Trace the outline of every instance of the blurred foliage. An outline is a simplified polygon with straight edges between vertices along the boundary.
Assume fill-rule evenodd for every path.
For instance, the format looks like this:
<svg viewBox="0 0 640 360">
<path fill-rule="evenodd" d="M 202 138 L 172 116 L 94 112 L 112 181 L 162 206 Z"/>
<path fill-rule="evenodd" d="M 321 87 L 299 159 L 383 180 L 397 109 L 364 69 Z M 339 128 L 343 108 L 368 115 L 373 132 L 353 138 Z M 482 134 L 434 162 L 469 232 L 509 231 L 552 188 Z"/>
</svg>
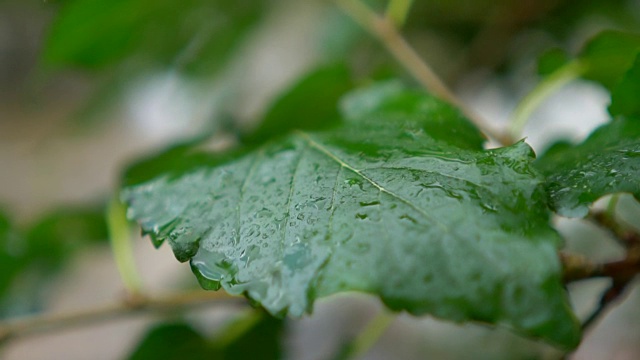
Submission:
<svg viewBox="0 0 640 360">
<path fill-rule="evenodd" d="M 612 91 L 612 101 L 609 110 L 612 116 L 625 116 L 640 119 L 640 53 L 639 51 L 633 66 L 629 69 L 625 75 Z"/>
<path fill-rule="evenodd" d="M 186 322 L 172 322 L 159 324 L 150 329 L 130 355 L 128 360 L 174 360 L 183 359 L 187 353 L 190 359 L 224 359 L 228 360 L 237 359 L 273 360 L 282 358 L 281 354 L 282 350 L 281 337 L 284 330 L 285 321 L 271 317 L 259 310 L 255 310 L 231 323 L 222 329 L 219 336 L 211 338 L 198 331 Z"/>
<path fill-rule="evenodd" d="M 107 240 L 107 231 L 103 213 L 98 206 L 88 208 L 62 208 L 50 212 L 32 224 L 22 228 L 12 225 L 8 217 L 0 212 L 0 302 L 3 306 L 0 311 L 0 317 L 11 316 L 14 308 L 28 312 L 36 309 L 39 305 L 40 298 L 38 289 L 42 287 L 44 283 L 50 281 L 52 275 L 59 271 L 68 260 L 79 250 L 92 244 L 102 243 Z M 16 304 L 16 302 L 28 301 L 28 304 Z"/>
<path fill-rule="evenodd" d="M 280 95 L 273 103 L 267 111 L 258 128 L 243 139 L 245 143 L 260 143 L 275 137 L 286 135 L 292 129 L 316 130 L 330 127 L 339 123 L 338 100 L 349 90 L 355 86 L 348 68 L 343 64 L 335 64 L 317 69 L 305 75 L 295 84 Z"/>
<path fill-rule="evenodd" d="M 199 74 L 212 72 L 220 67 L 250 28 L 257 23 L 265 9 L 265 2 L 256 0 L 225 1 L 197 0 L 176 1 L 168 0 L 70 0 L 64 2 L 57 17 L 50 30 L 43 54 L 44 63 L 56 66 L 73 66 L 97 70 L 126 61 L 140 62 L 143 67 L 176 67 L 189 73 Z"/>
</svg>

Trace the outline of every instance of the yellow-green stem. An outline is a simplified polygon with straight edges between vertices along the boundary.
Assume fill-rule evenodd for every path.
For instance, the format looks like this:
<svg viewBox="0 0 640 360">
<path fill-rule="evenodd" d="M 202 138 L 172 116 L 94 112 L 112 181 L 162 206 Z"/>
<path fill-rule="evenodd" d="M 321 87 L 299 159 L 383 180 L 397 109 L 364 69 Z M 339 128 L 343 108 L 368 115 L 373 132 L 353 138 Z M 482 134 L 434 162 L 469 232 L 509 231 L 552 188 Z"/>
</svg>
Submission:
<svg viewBox="0 0 640 360">
<path fill-rule="evenodd" d="M 465 106 L 463 102 L 455 95 L 401 35 L 396 27 L 386 16 L 382 16 L 373 11 L 369 6 L 359 0 L 335 0 L 336 4 L 348 15 L 382 43 L 393 57 L 429 92 L 443 100 L 460 108 L 465 115 L 483 132 L 491 138 L 502 144 L 510 144 L 514 142 L 505 134 L 494 132 L 485 121 Z"/>
<path fill-rule="evenodd" d="M 620 193 L 615 193 L 617 194 L 613 194 L 607 205 L 606 213 L 609 218 L 611 219 L 615 219 L 615 213 L 620 197 Z"/>
<path fill-rule="evenodd" d="M 560 68 L 538 84 L 529 94 L 522 99 L 516 108 L 513 113 L 509 131 L 512 138 L 517 139 L 521 137 L 523 130 L 532 114 L 539 105 L 546 99 L 566 84 L 582 75 L 587 67 L 584 64 L 576 60 Z"/>
<path fill-rule="evenodd" d="M 408 14 L 414 0 L 390 0 L 387 7 L 386 13 L 386 17 L 389 19 L 399 28 L 403 26 L 406 20 Z"/>
<path fill-rule="evenodd" d="M 395 315 L 385 310 L 383 310 L 374 317 L 358 335 L 352 344 L 351 348 L 347 356 L 350 359 L 357 359 L 365 355 L 376 343 L 385 332 L 395 319 Z"/>
<path fill-rule="evenodd" d="M 142 283 L 136 267 L 132 249 L 131 236 L 131 230 L 126 215 L 126 206 L 118 200 L 117 196 L 114 196 L 110 202 L 107 211 L 107 222 L 109 233 L 111 247 L 118 271 L 125 286 L 132 296 L 141 293 Z"/>
<path fill-rule="evenodd" d="M 232 343 L 250 330 L 265 316 L 266 316 L 264 312 L 256 309 L 250 309 L 239 316 L 242 316 L 224 329 L 224 333 L 217 339 L 215 343 L 218 347 L 223 348 L 227 345 Z"/>
</svg>

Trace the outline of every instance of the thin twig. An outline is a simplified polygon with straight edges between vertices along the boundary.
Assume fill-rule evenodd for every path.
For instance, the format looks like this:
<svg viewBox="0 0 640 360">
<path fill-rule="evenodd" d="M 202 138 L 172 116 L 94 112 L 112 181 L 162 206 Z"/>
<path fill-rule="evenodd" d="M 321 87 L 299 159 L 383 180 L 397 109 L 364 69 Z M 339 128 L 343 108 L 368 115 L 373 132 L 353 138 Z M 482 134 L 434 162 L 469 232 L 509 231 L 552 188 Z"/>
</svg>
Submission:
<svg viewBox="0 0 640 360">
<path fill-rule="evenodd" d="M 357 359 L 363 356 L 376 344 L 379 339 L 386 331 L 396 318 L 395 314 L 382 310 L 368 323 L 366 325 L 352 342 L 348 344 L 343 354 L 338 357 L 344 359 Z"/>
<path fill-rule="evenodd" d="M 21 318 L 0 323 L 0 343 L 12 339 L 49 331 L 87 325 L 137 314 L 179 310 L 187 307 L 191 308 L 202 305 L 222 302 L 235 303 L 244 303 L 244 299 L 237 297 L 232 297 L 224 292 L 216 292 L 200 290 L 191 292 L 154 297 L 134 296 L 120 302 L 83 310 L 77 310 L 64 313 L 35 315 L 31 317 Z"/>
<path fill-rule="evenodd" d="M 549 97 L 566 84 L 581 76 L 585 69 L 585 65 L 578 61 L 574 61 L 564 66 L 557 70 L 541 82 L 520 101 L 512 115 L 509 131 L 512 138 L 519 138 L 530 117 L 540 104 Z"/>
<path fill-rule="evenodd" d="M 486 122 L 467 108 L 460 99 L 456 96 L 421 58 L 402 36 L 392 22 L 387 18 L 376 13 L 359 0 L 335 0 L 338 5 L 350 16 L 365 29 L 379 40 L 387 49 L 392 56 L 430 93 L 460 108 L 471 121 L 489 137 L 503 144 L 509 144 L 514 143 L 508 135 L 494 132 Z"/>
<path fill-rule="evenodd" d="M 604 293 L 595 309 L 591 314 L 582 324 L 582 328 L 584 332 L 588 331 L 597 321 L 604 313 L 609 307 L 612 304 L 621 297 L 624 293 L 630 282 L 630 280 L 622 283 L 618 283 L 614 282 Z"/>
</svg>

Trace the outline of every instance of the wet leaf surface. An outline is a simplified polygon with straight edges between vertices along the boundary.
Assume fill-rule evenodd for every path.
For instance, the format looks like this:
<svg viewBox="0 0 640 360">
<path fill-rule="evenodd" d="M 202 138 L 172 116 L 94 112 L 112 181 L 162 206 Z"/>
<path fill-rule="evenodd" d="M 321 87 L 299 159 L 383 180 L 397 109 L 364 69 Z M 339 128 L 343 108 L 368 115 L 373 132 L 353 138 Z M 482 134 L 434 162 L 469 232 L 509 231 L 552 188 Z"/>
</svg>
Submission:
<svg viewBox="0 0 640 360">
<path fill-rule="evenodd" d="M 558 144 L 548 150 L 544 156 L 537 161 L 536 165 L 547 177 L 546 187 L 549 193 L 551 206 L 561 215 L 571 217 L 582 217 L 587 215 L 590 205 L 596 200 L 604 195 L 622 192 L 634 194 L 636 198 L 640 198 L 640 122 L 636 120 L 617 120 L 599 128 L 584 142 L 575 146 L 564 143 Z"/>
<path fill-rule="evenodd" d="M 459 321 L 473 320 L 504 324 L 528 335 L 538 336 L 565 347 L 574 347 L 579 340 L 579 331 L 560 282 L 560 268 L 556 253 L 561 240 L 549 225 L 549 215 L 541 178 L 532 167 L 533 151 L 524 143 L 488 151 L 482 150 L 483 136 L 453 108 L 417 91 L 403 90 L 398 84 L 392 83 L 349 94 L 342 104 L 343 124 L 324 131 L 297 131 L 236 156 L 213 156 L 178 172 L 167 169 L 167 175 L 128 185 L 123 190 L 123 198 L 129 205 L 129 214 L 158 245 L 167 240 L 179 261 L 189 261 L 202 286 L 209 289 L 223 288 L 231 294 L 244 294 L 262 304 L 270 313 L 300 315 L 310 310 L 315 299 L 342 291 L 363 291 L 379 295 L 390 308 Z"/>
</svg>

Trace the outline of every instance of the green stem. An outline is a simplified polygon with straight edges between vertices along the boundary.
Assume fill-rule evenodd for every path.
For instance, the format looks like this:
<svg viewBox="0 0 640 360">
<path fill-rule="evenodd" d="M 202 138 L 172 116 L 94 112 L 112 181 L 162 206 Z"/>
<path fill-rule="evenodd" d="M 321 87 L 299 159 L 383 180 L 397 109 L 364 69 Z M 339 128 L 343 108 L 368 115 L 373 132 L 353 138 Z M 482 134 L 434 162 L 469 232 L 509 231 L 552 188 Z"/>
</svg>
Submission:
<svg viewBox="0 0 640 360">
<path fill-rule="evenodd" d="M 133 295 L 140 294 L 142 286 L 141 279 L 136 268 L 132 248 L 129 223 L 126 217 L 126 207 L 115 196 L 110 202 L 107 211 L 107 224 L 109 232 L 110 242 L 114 258 L 123 283 L 129 292 Z"/>
<path fill-rule="evenodd" d="M 615 193 L 617 194 L 613 194 L 609 201 L 607 205 L 606 212 L 607 216 L 611 219 L 615 219 L 615 213 L 620 197 L 620 193 Z"/>
<path fill-rule="evenodd" d="M 240 316 L 240 318 L 236 320 L 224 329 L 224 333 L 216 340 L 215 344 L 220 348 L 225 348 L 227 345 L 232 343 L 241 337 L 258 324 L 265 315 L 264 312 L 255 309 L 251 309 Z"/>
<path fill-rule="evenodd" d="M 569 63 L 557 70 L 538 84 L 529 94 L 522 99 L 516 108 L 513 113 L 509 131 L 513 138 L 519 138 L 530 117 L 537 107 L 546 99 L 567 83 L 579 77 L 584 73 L 586 66 L 582 63 L 578 61 L 574 61 Z"/>
<path fill-rule="evenodd" d="M 456 106 L 482 131 L 487 135 L 502 144 L 510 144 L 514 142 L 504 134 L 494 132 L 486 121 L 467 108 L 464 104 L 446 85 L 431 68 L 416 52 L 410 44 L 404 39 L 390 19 L 375 12 L 367 5 L 360 0 L 335 0 L 337 5 L 356 22 L 381 42 L 396 60 L 400 64 L 429 92 L 439 98 Z"/>
<path fill-rule="evenodd" d="M 371 349 L 385 332 L 395 319 L 395 314 L 382 310 L 372 319 L 360 333 L 353 342 L 346 358 L 355 359 L 362 357 Z"/>
<path fill-rule="evenodd" d="M 390 0 L 386 12 L 386 17 L 392 21 L 400 29 L 404 24 L 406 20 L 408 14 L 414 0 Z"/>
</svg>

